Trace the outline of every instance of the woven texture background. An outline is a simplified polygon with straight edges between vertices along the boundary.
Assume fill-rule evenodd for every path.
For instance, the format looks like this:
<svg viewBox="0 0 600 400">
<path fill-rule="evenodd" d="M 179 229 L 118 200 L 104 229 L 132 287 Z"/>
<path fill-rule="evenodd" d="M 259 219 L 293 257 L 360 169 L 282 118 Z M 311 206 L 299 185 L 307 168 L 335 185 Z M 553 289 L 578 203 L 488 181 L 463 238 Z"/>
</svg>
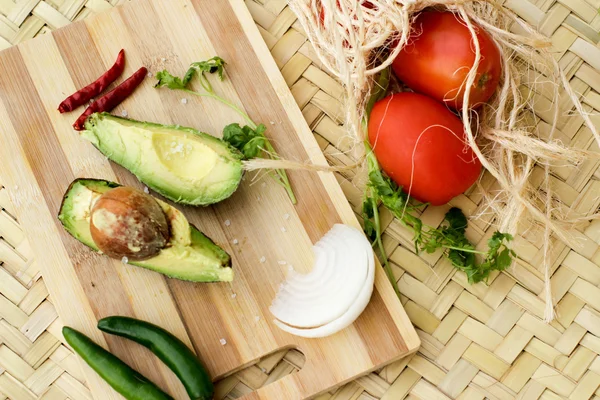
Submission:
<svg viewBox="0 0 600 400">
<path fill-rule="evenodd" d="M 515 243 L 520 261 L 509 271 L 493 277 L 489 284 L 468 285 L 464 274 L 456 272 L 446 261 L 431 256 L 419 258 L 412 251 L 409 232 L 385 212 L 385 243 L 403 295 L 403 303 L 423 342 L 420 352 L 321 396 L 319 400 L 421 399 L 426 400 L 449 399 L 600 399 L 600 220 L 583 226 L 579 235 L 583 246 L 575 251 L 558 242 L 553 243 L 553 291 L 559 317 L 550 325 L 543 324 L 543 274 L 537 269 L 542 259 L 540 239 L 524 228 Z M 36 400 L 91 399 L 74 356 L 59 340 L 61 325 L 28 244 L 14 214 L 5 189 L 0 186 L 0 400 Z M 285 0 L 246 0 L 251 13 L 327 158 L 335 164 L 349 164 L 342 122 L 341 86 L 320 65 Z M 600 111 L 600 0 L 507 0 L 504 5 L 552 37 L 557 57 L 589 111 Z M 121 1 L 89 0 L 0 0 L 0 49 L 117 5 Z M 217 399 L 234 399 L 300 368 L 304 357 L 295 351 L 277 353 L 217 384 Z M 600 160 L 586 162 L 578 168 L 554 168 L 553 184 L 568 207 L 584 213 L 597 209 L 600 203 Z M 560 139 L 580 148 L 599 150 L 580 118 L 563 118 L 572 110 L 566 96 L 561 104 Z M 472 191 L 452 201 L 469 214 L 477 213 L 482 194 Z M 483 244 L 492 232 L 485 218 L 471 223 L 470 239 Z M 359 210 L 361 193 L 352 185 L 353 175 L 337 175 L 350 202 Z M 548 125 L 548 101 L 543 93 L 535 93 L 540 132 Z M 421 216 L 430 226 L 440 224 L 447 207 L 430 207 Z M 484 178 L 484 185 L 493 186 L 493 181 Z"/>
</svg>

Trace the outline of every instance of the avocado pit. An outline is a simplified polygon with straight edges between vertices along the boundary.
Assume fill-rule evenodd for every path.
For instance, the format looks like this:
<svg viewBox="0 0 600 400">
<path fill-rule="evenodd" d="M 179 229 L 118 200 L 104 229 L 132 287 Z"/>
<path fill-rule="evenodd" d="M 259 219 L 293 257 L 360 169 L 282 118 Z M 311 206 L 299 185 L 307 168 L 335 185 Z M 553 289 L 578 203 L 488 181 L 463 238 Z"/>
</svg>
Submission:
<svg viewBox="0 0 600 400">
<path fill-rule="evenodd" d="M 120 259 L 125 257 L 130 260 L 137 261 L 144 260 L 155 256 L 169 243 L 170 233 L 170 226 L 164 211 L 155 199 L 142 191 L 129 187 L 118 187 L 110 190 L 101 195 L 92 207 L 90 218 L 90 231 L 93 241 L 100 250 L 111 258 Z"/>
</svg>

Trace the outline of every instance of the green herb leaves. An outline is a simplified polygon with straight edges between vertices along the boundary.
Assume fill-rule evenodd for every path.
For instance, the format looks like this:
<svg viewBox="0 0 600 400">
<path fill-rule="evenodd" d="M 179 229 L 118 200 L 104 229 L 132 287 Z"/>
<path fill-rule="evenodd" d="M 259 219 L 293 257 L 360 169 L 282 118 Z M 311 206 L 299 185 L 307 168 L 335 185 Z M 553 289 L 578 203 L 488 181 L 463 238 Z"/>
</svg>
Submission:
<svg viewBox="0 0 600 400">
<path fill-rule="evenodd" d="M 411 213 L 421 206 L 414 206 L 409 204 L 407 194 L 390 179 L 382 174 L 375 156 L 366 143 L 368 152 L 369 180 L 367 186 L 367 195 L 364 200 L 363 207 L 364 228 L 367 235 L 376 242 L 380 240 L 379 222 L 374 219 L 378 218 L 375 210 L 379 201 L 401 222 L 412 229 L 414 233 L 415 252 L 422 252 L 433 253 L 441 249 L 454 267 L 465 272 L 470 283 L 476 283 L 486 280 L 492 271 L 496 270 L 501 271 L 509 267 L 516 254 L 506 246 L 513 237 L 508 234 L 495 232 L 488 242 L 488 253 L 478 252 L 465 236 L 468 220 L 459 208 L 453 207 L 446 213 L 444 223 L 441 227 L 435 228 L 423 225 L 422 221 Z M 477 254 L 485 257 L 482 263 L 477 262 Z"/>
<path fill-rule="evenodd" d="M 375 202 L 376 205 L 379 201 L 399 219 L 399 220 L 413 228 L 415 235 L 413 239 L 418 249 L 421 239 L 422 224 L 421 220 L 415 217 L 410 213 L 418 208 L 409 204 L 408 199 L 408 195 L 393 181 L 382 173 L 377 160 L 368 143 L 365 143 L 367 154 L 367 159 L 369 175 L 369 180 L 367 184 L 367 188 L 370 195 L 365 197 L 365 202 Z"/>
<path fill-rule="evenodd" d="M 496 231 L 488 241 L 488 253 L 486 259 L 476 270 L 479 274 L 468 274 L 470 282 L 478 282 L 484 280 L 490 272 L 494 270 L 502 271 L 511 266 L 513 257 L 516 257 L 516 253 L 511 249 L 507 247 L 507 243 L 513 239 L 512 235 L 505 233 L 501 233 Z"/>
<path fill-rule="evenodd" d="M 221 57 L 216 56 L 212 58 L 204 61 L 195 62 L 190 65 L 190 68 L 186 74 L 185 79 L 190 73 L 193 77 L 192 69 L 198 71 L 202 73 L 216 73 L 221 81 L 223 80 L 224 67 L 226 63 Z"/>
<path fill-rule="evenodd" d="M 175 77 L 166 70 L 161 71 L 156 74 L 157 82 L 154 87 L 161 87 L 165 86 L 173 90 L 179 90 L 186 89 L 192 78 L 199 72 L 202 86 L 209 92 L 212 92 L 212 87 L 206 78 L 205 73 L 217 73 L 220 80 L 223 80 L 224 67 L 226 64 L 224 60 L 219 57 L 214 57 L 208 60 L 192 63 L 183 78 Z"/>
<path fill-rule="evenodd" d="M 263 135 L 266 130 L 266 125 L 260 124 L 254 129 L 246 125 L 242 127 L 237 123 L 233 123 L 226 126 L 223 131 L 223 140 L 227 142 L 242 152 L 247 160 L 248 159 L 257 157 L 264 148 L 267 138 Z"/>
<path fill-rule="evenodd" d="M 465 235 L 467 224 L 467 220 L 461 210 L 454 207 L 449 210 L 445 217 L 446 226 L 436 229 L 432 229 L 430 242 L 436 248 L 443 248 L 447 249 L 447 256 L 455 268 L 463 271 L 467 275 L 469 283 L 477 283 L 486 280 L 493 270 L 501 271 L 509 267 L 512 262 L 512 257 L 516 256 L 515 252 L 507 247 L 507 243 L 513 239 L 510 234 L 501 233 L 496 231 L 488 241 L 488 249 L 487 253 L 477 252 L 475 248 L 468 240 Z M 485 256 L 484 262 L 479 263 L 477 262 L 476 254 Z"/>
<path fill-rule="evenodd" d="M 373 242 L 374 242 L 378 239 L 377 232 L 374 220 L 374 210 L 378 207 L 377 203 L 373 197 L 369 196 L 365 196 L 363 200 L 362 209 L 362 217 L 364 222 L 363 229 L 368 238 Z"/>
<path fill-rule="evenodd" d="M 446 213 L 445 218 L 449 225 L 449 228 L 463 235 L 464 235 L 468 224 L 467 218 L 459 208 L 453 207 Z"/>
<path fill-rule="evenodd" d="M 162 70 L 164 71 L 160 71 L 155 75 L 158 80 L 154 87 L 158 88 L 159 87 L 167 87 L 173 90 L 181 89 L 185 89 L 187 84 L 190 81 L 185 82 L 180 78 L 174 76 L 170 74 L 167 70 Z"/>
</svg>

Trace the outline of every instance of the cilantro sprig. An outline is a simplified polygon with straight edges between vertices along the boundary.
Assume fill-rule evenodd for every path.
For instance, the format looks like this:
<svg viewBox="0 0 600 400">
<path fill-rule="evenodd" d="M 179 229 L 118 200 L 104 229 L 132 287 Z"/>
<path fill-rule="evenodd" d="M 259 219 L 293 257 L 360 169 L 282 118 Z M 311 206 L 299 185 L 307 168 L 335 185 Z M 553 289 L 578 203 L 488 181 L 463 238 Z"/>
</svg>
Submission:
<svg viewBox="0 0 600 400">
<path fill-rule="evenodd" d="M 255 158 L 262 154 L 272 159 L 279 159 L 277 152 L 264 134 L 267 127 L 263 124 L 256 124 L 246 112 L 233 103 L 217 94 L 214 90 L 206 74 L 216 74 L 221 82 L 224 78 L 224 67 L 226 63 L 223 59 L 217 56 L 208 60 L 192 63 L 182 79 L 165 70 L 158 72 L 156 76 L 158 80 L 154 87 L 166 87 L 172 90 L 179 90 L 197 96 L 213 98 L 238 113 L 247 123 L 243 127 L 236 123 L 228 125 L 223 129 L 223 140 L 240 150 L 246 159 Z M 293 191 L 286 172 L 282 169 L 275 169 L 273 176 L 275 181 L 285 188 L 293 204 L 297 204 L 297 200 Z M 196 75 L 204 91 L 200 92 L 189 89 L 188 85 Z"/>
<path fill-rule="evenodd" d="M 260 124 L 254 129 L 246 125 L 242 127 L 237 123 L 233 123 L 226 126 L 223 130 L 223 139 L 242 152 L 245 158 L 249 159 L 257 157 L 266 145 L 267 140 L 264 134 L 266 128 L 264 124 Z"/>
<path fill-rule="evenodd" d="M 507 245 L 513 238 L 511 234 L 495 232 L 488 241 L 488 252 L 478 251 L 465 235 L 468 222 L 466 217 L 459 208 L 453 207 L 446 213 L 444 223 L 438 228 L 424 225 L 420 219 L 411 214 L 425 204 L 416 206 L 409 203 L 408 195 L 394 182 L 382 173 L 374 154 L 366 143 L 369 153 L 367 157 L 369 172 L 369 179 L 363 205 L 363 215 L 365 231 L 369 237 L 379 245 L 381 241 L 381 230 L 378 215 L 378 205 L 380 201 L 402 224 L 412 229 L 414 233 L 413 240 L 416 252 L 433 253 L 441 249 L 454 267 L 464 272 L 471 284 L 487 280 L 493 270 L 502 271 L 509 267 L 516 254 Z M 476 255 L 484 257 L 483 262 L 478 262 Z M 380 245 L 380 252 L 384 249 Z M 389 271 L 388 275 L 393 276 Z"/>
<path fill-rule="evenodd" d="M 509 234 L 496 231 L 488 241 L 488 252 L 478 251 L 465 235 L 468 222 L 460 208 L 453 207 L 446 213 L 443 225 L 437 228 L 424 225 L 414 213 L 427 204 L 416 205 L 410 204 L 408 195 L 393 181 L 383 173 L 369 143 L 365 142 L 368 180 L 363 201 L 362 215 L 364 223 L 364 230 L 368 237 L 377 245 L 384 262 L 384 268 L 397 294 L 400 294 L 382 242 L 382 233 L 378 205 L 382 204 L 403 224 L 412 229 L 416 254 L 423 252 L 433 253 L 441 249 L 454 267 L 464 272 L 471 284 L 486 281 L 492 271 L 502 271 L 509 267 L 516 254 L 507 244 L 514 238 Z M 368 116 L 375 103 L 385 97 L 390 81 L 390 72 L 389 68 L 381 72 L 369 100 L 366 105 L 365 114 Z M 483 258 L 482 262 L 477 261 L 479 256 Z M 366 129 L 366 118 L 364 129 Z"/>
</svg>

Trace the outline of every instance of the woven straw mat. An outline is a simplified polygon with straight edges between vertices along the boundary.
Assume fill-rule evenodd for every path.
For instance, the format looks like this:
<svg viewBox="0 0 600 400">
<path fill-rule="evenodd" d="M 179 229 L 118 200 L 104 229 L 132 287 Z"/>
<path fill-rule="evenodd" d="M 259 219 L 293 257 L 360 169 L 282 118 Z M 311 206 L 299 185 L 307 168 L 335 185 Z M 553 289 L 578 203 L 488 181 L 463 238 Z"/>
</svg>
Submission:
<svg viewBox="0 0 600 400">
<path fill-rule="evenodd" d="M 384 212 L 385 244 L 403 295 L 402 301 L 423 342 L 419 352 L 324 395 L 318 400 L 422 399 L 426 400 L 447 399 L 600 399 L 600 220 L 585 226 L 579 235 L 584 247 L 577 252 L 558 242 L 553 243 L 553 293 L 559 317 L 550 325 L 543 323 L 543 275 L 536 269 L 542 259 L 540 239 L 524 232 L 516 239 L 519 261 L 511 270 L 496 276 L 489 284 L 467 285 L 466 278 L 441 259 L 422 259 L 411 252 L 410 233 Z M 91 399 L 75 357 L 59 340 L 61 325 L 25 236 L 17 221 L 5 190 L 0 186 L 0 400 L 36 400 Z M 247 0 L 247 5 L 329 162 L 342 165 L 352 162 L 342 153 L 344 132 L 340 85 L 322 68 L 285 0 Z M 600 110 L 600 0 L 507 0 L 504 5 L 552 38 L 561 65 L 589 111 Z M 0 0 L 0 49 L 117 5 L 119 0 Z M 303 356 L 293 351 L 274 354 L 217 384 L 217 399 L 235 399 L 302 367 Z M 554 185 L 567 205 L 583 213 L 597 209 L 600 203 L 600 161 L 593 160 L 575 169 L 564 168 L 554 174 Z M 562 139 L 579 148 L 599 150 L 581 119 L 573 118 L 559 126 Z M 353 175 L 337 176 L 351 204 L 359 209 L 361 194 L 352 184 Z M 482 196 L 474 191 L 452 201 L 468 213 L 476 213 Z M 428 208 L 421 217 L 430 225 L 440 224 L 446 207 Z M 492 232 L 486 220 L 471 223 L 478 240 L 485 242 Z M 565 116 L 572 108 L 565 98 L 560 113 Z M 549 102 L 541 95 L 535 95 L 541 108 Z M 540 112 L 542 125 L 547 114 Z"/>
</svg>

